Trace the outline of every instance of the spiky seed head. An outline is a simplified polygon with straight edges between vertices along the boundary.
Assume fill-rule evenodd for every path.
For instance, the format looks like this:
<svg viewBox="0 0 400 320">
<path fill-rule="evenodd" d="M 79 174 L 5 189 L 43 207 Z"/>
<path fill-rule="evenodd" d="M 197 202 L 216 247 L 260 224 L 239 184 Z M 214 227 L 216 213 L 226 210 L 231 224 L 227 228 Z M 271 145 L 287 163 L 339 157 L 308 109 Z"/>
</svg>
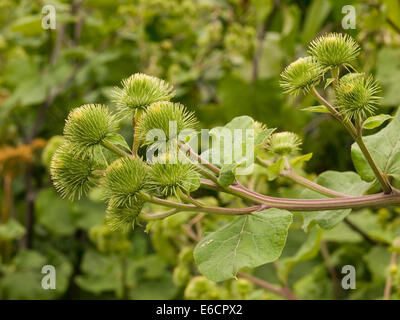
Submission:
<svg viewBox="0 0 400 320">
<path fill-rule="evenodd" d="M 125 206 L 118 206 L 108 205 L 105 220 L 106 225 L 108 225 L 112 231 L 117 231 L 127 232 L 134 228 L 135 221 L 137 217 L 140 213 L 144 205 L 144 201 L 138 197 L 131 205 Z"/>
<path fill-rule="evenodd" d="M 140 119 L 138 123 L 138 132 L 140 139 L 144 144 L 148 144 L 152 143 L 153 132 L 158 139 L 161 140 L 157 132 L 161 131 L 167 140 L 171 140 L 177 138 L 178 135 L 185 130 L 194 129 L 197 121 L 192 112 L 187 111 L 185 107 L 182 104 L 164 101 L 160 102 L 156 102 L 150 105 Z M 150 134 L 150 142 L 148 139 L 147 134 Z"/>
<path fill-rule="evenodd" d="M 127 116 L 132 117 L 135 112 L 138 108 L 145 108 L 154 102 L 167 101 L 174 97 L 175 93 L 172 86 L 165 81 L 158 78 L 140 73 L 137 73 L 122 81 L 122 88 L 116 88 L 113 93 L 114 99 L 121 113 Z"/>
<path fill-rule="evenodd" d="M 87 104 L 75 109 L 71 111 L 66 121 L 64 129 L 64 134 L 66 138 L 70 143 L 75 153 L 84 155 L 88 154 L 92 154 L 96 146 L 98 146 L 103 142 L 105 138 L 117 131 L 118 127 L 118 120 L 109 110 L 106 106 L 98 104 Z"/>
<path fill-rule="evenodd" d="M 126 157 L 125 158 L 121 158 L 115 161 L 107 168 L 102 185 L 104 190 L 105 195 L 108 200 L 109 205 L 113 207 L 132 206 L 137 203 L 137 202 L 140 197 L 139 192 L 145 189 L 148 170 L 142 159 Z"/>
<path fill-rule="evenodd" d="M 311 57 L 303 57 L 305 58 L 300 58 L 285 68 L 281 75 L 281 79 L 280 84 L 284 92 L 288 94 L 296 96 L 300 94 L 306 94 L 310 91 L 311 87 L 318 85 L 322 76 L 324 72 L 323 68 L 319 65 L 315 58 Z"/>
<path fill-rule="evenodd" d="M 290 132 L 281 132 L 273 134 L 268 140 L 266 147 L 269 151 L 279 155 L 285 155 L 294 154 L 299 151 L 302 143 L 301 140 L 297 134 Z"/>
<path fill-rule="evenodd" d="M 317 38 L 311 42 L 308 49 L 308 53 L 312 56 L 316 58 L 319 63 L 325 68 L 329 68 L 338 67 L 342 65 L 349 66 L 355 60 L 359 53 L 360 48 L 356 41 L 350 36 L 346 34 L 332 33 L 328 34 Z"/>
<path fill-rule="evenodd" d="M 186 192 L 192 192 L 196 190 L 200 187 L 200 183 L 199 176 L 195 169 L 194 165 L 188 162 L 183 163 L 177 159 L 171 162 L 166 153 L 157 158 L 157 160 L 151 167 L 149 175 L 149 184 L 151 189 L 166 196 L 170 196 L 172 195 L 179 196 L 178 190 Z"/>
<path fill-rule="evenodd" d="M 374 113 L 374 112 L 381 98 L 377 95 L 380 91 L 379 87 L 372 77 L 370 75 L 367 79 L 363 73 L 349 73 L 341 78 L 338 84 L 335 88 L 335 104 L 336 106 L 344 117 L 349 120 L 359 118 L 363 119 Z"/>
<path fill-rule="evenodd" d="M 55 152 L 50 163 L 50 172 L 53 183 L 56 189 L 63 198 L 68 198 L 72 201 L 76 196 L 79 200 L 80 196 L 87 193 L 91 184 L 92 179 L 97 177 L 93 172 L 96 167 L 96 163 L 89 158 L 82 158 L 81 156 L 75 155 L 71 152 L 71 147 L 70 143 L 66 142 L 59 147 Z"/>
</svg>

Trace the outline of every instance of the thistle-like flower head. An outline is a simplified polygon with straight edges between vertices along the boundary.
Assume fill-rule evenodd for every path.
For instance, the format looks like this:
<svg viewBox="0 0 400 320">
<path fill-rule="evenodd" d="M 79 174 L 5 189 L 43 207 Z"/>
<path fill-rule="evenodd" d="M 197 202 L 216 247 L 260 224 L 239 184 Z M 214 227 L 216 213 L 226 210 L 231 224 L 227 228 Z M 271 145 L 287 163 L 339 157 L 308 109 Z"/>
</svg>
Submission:
<svg viewBox="0 0 400 320">
<path fill-rule="evenodd" d="M 314 40 L 310 43 L 308 51 L 311 56 L 315 57 L 320 64 L 325 68 L 338 67 L 342 65 L 348 66 L 355 60 L 359 53 L 360 49 L 359 45 L 357 43 L 353 38 L 346 34 L 333 33 L 329 33 L 329 34 L 319 37 Z"/>
<path fill-rule="evenodd" d="M 335 104 L 341 113 L 345 118 L 350 120 L 359 117 L 362 119 L 372 114 L 376 108 L 381 98 L 377 95 L 380 91 L 379 87 L 370 75 L 367 79 L 364 74 L 356 73 L 349 73 L 341 78 L 338 84 L 335 88 L 336 97 L 335 100 Z"/>
<path fill-rule="evenodd" d="M 154 132 L 154 135 L 159 134 L 155 131 L 161 131 L 167 140 L 176 138 L 183 130 L 194 129 L 197 122 L 192 112 L 187 111 L 185 107 L 181 104 L 163 101 L 154 103 L 149 106 L 146 111 L 141 117 L 138 123 L 138 131 L 140 138 L 146 145 L 153 141 L 147 141 L 146 137 L 148 133 Z M 151 133 L 148 138 L 153 136 Z M 157 139 L 160 139 L 159 135 Z"/>
<path fill-rule="evenodd" d="M 105 219 L 106 224 L 107 224 L 113 232 L 118 230 L 123 232 L 127 232 L 134 228 L 135 221 L 137 217 L 140 213 L 144 205 L 144 201 L 138 197 L 134 202 L 127 206 L 118 206 L 108 205 L 107 209 L 107 213 Z"/>
<path fill-rule="evenodd" d="M 118 121 L 114 115 L 113 116 L 106 106 L 97 104 L 87 104 L 89 105 L 84 105 L 71 111 L 66 122 L 64 129 L 64 134 L 66 138 L 71 144 L 73 151 L 78 154 L 84 155 L 93 153 L 95 147 L 100 145 L 106 137 L 116 132 L 118 128 Z"/>
<path fill-rule="evenodd" d="M 285 68 L 281 75 L 281 79 L 280 84 L 284 92 L 292 95 L 296 96 L 302 93 L 307 94 L 312 87 L 318 85 L 322 76 L 324 73 L 323 69 L 313 57 L 303 57 L 305 58 L 300 58 Z"/>
<path fill-rule="evenodd" d="M 301 140 L 297 134 L 290 132 L 281 132 L 273 134 L 268 140 L 266 147 L 270 152 L 280 155 L 285 155 L 294 154 L 299 151 L 302 143 Z"/>
<path fill-rule="evenodd" d="M 167 101 L 174 97 L 175 93 L 172 86 L 168 83 L 161 79 L 140 73 L 137 73 L 122 81 L 122 88 L 116 88 L 114 91 L 114 100 L 122 114 L 132 117 L 137 108 L 145 108 L 154 102 Z"/>
<path fill-rule="evenodd" d="M 96 163 L 89 158 L 83 158 L 77 155 L 74 155 L 71 151 L 71 147 L 70 143 L 66 142 L 57 149 L 54 154 L 51 161 L 50 168 L 51 177 L 56 190 L 60 193 L 61 197 L 73 200 L 75 197 L 80 198 L 83 193 L 87 193 L 91 184 L 91 178 L 95 178 L 96 176 L 93 172 L 96 167 Z"/>
<path fill-rule="evenodd" d="M 121 158 L 115 161 L 107 168 L 102 185 L 104 190 L 105 195 L 108 200 L 109 205 L 114 208 L 131 206 L 135 205 L 140 197 L 139 192 L 145 189 L 148 170 L 145 163 L 140 158 L 136 158 L 124 157 L 126 158 Z"/>
<path fill-rule="evenodd" d="M 157 158 L 157 161 L 151 167 L 149 176 L 150 180 L 150 185 L 153 190 L 166 196 L 170 196 L 172 195 L 179 196 L 178 191 L 191 192 L 199 188 L 200 184 L 199 177 L 192 163 L 183 163 L 176 159 L 176 161 L 171 162 L 165 154 Z"/>
</svg>

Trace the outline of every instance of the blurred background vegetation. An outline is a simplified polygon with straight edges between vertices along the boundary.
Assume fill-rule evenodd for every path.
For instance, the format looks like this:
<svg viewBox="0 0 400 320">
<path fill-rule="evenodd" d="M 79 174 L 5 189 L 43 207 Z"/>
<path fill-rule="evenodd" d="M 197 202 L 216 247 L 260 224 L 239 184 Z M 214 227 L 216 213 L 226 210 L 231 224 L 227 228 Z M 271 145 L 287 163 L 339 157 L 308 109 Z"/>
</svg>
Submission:
<svg viewBox="0 0 400 320">
<path fill-rule="evenodd" d="M 355 37 L 363 49 L 357 69 L 375 75 L 383 90 L 382 112 L 392 113 L 400 102 L 400 2 L 396 0 L 356 1 L 326 0 L 79 0 L 74 1 L 0 0 L 0 174 L 1 178 L 0 271 L 0 299 L 80 299 L 84 298 L 135 299 L 275 299 L 280 297 L 244 279 L 215 284 L 200 276 L 193 263 L 192 251 L 197 232 L 213 230 L 226 219 L 183 214 L 153 223 L 150 238 L 140 226 L 129 234 L 111 232 L 103 223 L 105 210 L 96 189 L 86 198 L 74 203 L 61 199 L 52 187 L 48 171 L 50 158 L 60 141 L 65 119 L 71 109 L 87 103 L 110 103 L 110 91 L 124 78 L 138 71 L 165 79 L 174 85 L 178 93 L 176 99 L 195 112 L 204 129 L 226 123 L 236 116 L 247 115 L 272 127 L 296 132 L 304 138 L 304 153 L 314 153 L 303 173 L 311 178 L 328 169 L 341 171 L 353 170 L 349 150 L 352 141 L 340 125 L 325 115 L 304 112 L 299 109 L 316 103 L 311 96 L 294 99 L 283 94 L 279 86 L 279 74 L 287 64 L 306 53 L 305 47 L 317 35 L 332 31 L 342 32 L 342 6 L 352 4 L 356 9 L 356 29 L 344 31 Z M 369 299 L 381 298 L 391 254 L 386 247 L 375 244 L 375 240 L 390 243 L 400 232 L 400 211 L 383 209 L 378 211 L 365 210 L 354 214 L 351 219 L 368 237 L 363 237 L 344 223 L 317 235 L 292 227 L 283 255 L 286 262 L 269 264 L 255 270 L 253 274 L 278 285 L 289 285 L 301 299 L 360 298 Z M 298 189 L 282 179 L 269 185 L 261 171 L 251 181 L 259 189 L 282 196 L 298 194 Z M 341 265 L 353 264 L 357 271 L 357 289 L 346 291 L 339 288 Z M 57 273 L 57 290 L 43 290 L 41 269 L 44 264 L 55 265 Z M 44 30 L 41 25 L 42 6 L 53 4 L 57 13 L 55 30 Z M 225 196 L 205 192 L 203 201 L 225 205 L 242 205 Z M 287 261 L 291 260 L 287 280 L 277 276 Z M 392 298 L 400 298 L 400 271 L 397 276 Z M 303 243 L 308 255 L 296 254 Z M 130 124 L 126 123 L 123 129 L 129 140 Z"/>
</svg>

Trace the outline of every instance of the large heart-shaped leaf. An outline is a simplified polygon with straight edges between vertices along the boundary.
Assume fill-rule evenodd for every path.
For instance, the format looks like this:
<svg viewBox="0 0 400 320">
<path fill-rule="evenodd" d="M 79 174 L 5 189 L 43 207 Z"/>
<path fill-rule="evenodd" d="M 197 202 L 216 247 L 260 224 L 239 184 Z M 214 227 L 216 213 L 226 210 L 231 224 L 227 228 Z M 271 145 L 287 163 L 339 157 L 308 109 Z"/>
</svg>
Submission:
<svg viewBox="0 0 400 320">
<path fill-rule="evenodd" d="M 256 267 L 275 260 L 280 256 L 286 240 L 288 229 L 292 221 L 292 216 L 290 212 L 283 210 L 273 208 L 248 215 L 244 215 L 236 218 L 230 223 L 215 232 L 209 234 L 199 242 L 194 251 L 194 257 L 201 273 L 212 281 L 220 281 L 235 277 L 238 270 L 244 267 Z"/>
</svg>

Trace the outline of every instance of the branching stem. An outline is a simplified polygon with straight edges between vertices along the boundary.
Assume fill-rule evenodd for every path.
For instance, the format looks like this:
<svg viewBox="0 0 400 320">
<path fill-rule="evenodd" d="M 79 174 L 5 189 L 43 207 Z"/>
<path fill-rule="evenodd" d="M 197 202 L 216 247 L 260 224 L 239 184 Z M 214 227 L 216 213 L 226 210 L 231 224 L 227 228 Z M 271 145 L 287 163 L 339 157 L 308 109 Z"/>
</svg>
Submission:
<svg viewBox="0 0 400 320">
<path fill-rule="evenodd" d="M 220 173 L 220 169 L 205 159 L 195 152 L 188 146 L 178 141 L 178 145 L 183 152 L 189 153 L 190 156 L 195 158 L 198 162 L 202 164 L 217 175 L 221 174 Z"/>
<path fill-rule="evenodd" d="M 384 193 L 389 194 L 392 192 L 392 188 L 386 176 L 384 175 L 376 164 L 372 157 L 363 140 L 362 136 L 359 136 L 356 140 L 356 141 L 368 163 L 378 180 L 384 192 Z"/>
<path fill-rule="evenodd" d="M 246 273 L 239 271 L 237 274 L 238 276 L 248 280 L 253 283 L 263 288 L 272 292 L 288 299 L 289 300 L 296 300 L 298 299 L 288 287 L 286 287 L 282 288 L 278 286 L 258 278 Z"/>
<path fill-rule="evenodd" d="M 140 141 L 138 131 L 138 126 L 137 126 L 139 119 L 140 121 L 141 114 L 139 110 L 137 110 L 132 120 L 133 132 L 133 140 L 132 151 L 132 155 L 136 157 L 140 145 Z"/>
<path fill-rule="evenodd" d="M 180 212 L 180 210 L 175 208 L 164 212 L 161 212 L 152 214 L 146 213 L 142 213 L 140 214 L 140 218 L 147 221 L 163 219 L 175 214 L 176 213 Z"/>
<path fill-rule="evenodd" d="M 100 144 L 106 148 L 111 151 L 118 155 L 122 156 L 123 157 L 132 157 L 132 155 L 124 151 L 115 145 L 107 141 L 104 141 Z"/>
<path fill-rule="evenodd" d="M 335 191 L 320 185 L 303 177 L 299 175 L 298 175 L 292 168 L 284 170 L 281 174 L 282 176 L 288 178 L 293 181 L 309 189 L 329 197 L 340 198 L 345 197 L 349 197 L 348 195 Z"/>
<path fill-rule="evenodd" d="M 277 208 L 295 211 L 308 211 L 331 210 L 356 208 L 375 207 L 392 205 L 396 205 L 400 204 L 400 194 L 398 193 L 387 194 L 381 193 L 372 195 L 358 196 L 349 196 L 345 198 L 327 199 L 297 199 L 273 197 L 260 194 L 250 190 L 239 184 L 235 186 L 231 186 L 225 189 L 230 193 L 248 200 L 267 205 L 271 208 Z M 210 180 L 201 179 L 202 187 L 219 191 L 225 191 Z"/>
<path fill-rule="evenodd" d="M 384 192 L 384 193 L 388 194 L 392 192 L 392 188 L 387 178 L 381 171 L 376 164 L 366 146 L 363 140 L 360 128 L 356 129 L 356 128 L 350 120 L 343 119 L 343 118 L 333 105 L 323 98 L 318 92 L 314 86 L 311 91 L 311 92 L 316 98 L 319 102 L 325 105 L 330 112 L 337 120 L 341 122 L 353 138 L 360 148 L 369 165 L 373 171 L 381 186 Z"/>
<path fill-rule="evenodd" d="M 205 206 L 199 207 L 192 204 L 186 204 L 172 201 L 159 198 L 142 192 L 141 195 L 149 202 L 153 203 L 167 207 L 179 209 L 181 211 L 187 211 L 204 212 L 217 214 L 228 215 L 238 215 L 249 214 L 261 210 L 267 206 L 260 204 L 249 207 L 241 208 L 229 208 L 213 206 Z"/>
<path fill-rule="evenodd" d="M 388 274 L 385 285 L 383 300 L 388 300 L 390 299 L 392 284 L 393 281 L 390 268 L 396 266 L 399 254 L 397 253 L 399 252 L 393 252 L 391 257 L 391 261 L 389 267 Z"/>
</svg>

